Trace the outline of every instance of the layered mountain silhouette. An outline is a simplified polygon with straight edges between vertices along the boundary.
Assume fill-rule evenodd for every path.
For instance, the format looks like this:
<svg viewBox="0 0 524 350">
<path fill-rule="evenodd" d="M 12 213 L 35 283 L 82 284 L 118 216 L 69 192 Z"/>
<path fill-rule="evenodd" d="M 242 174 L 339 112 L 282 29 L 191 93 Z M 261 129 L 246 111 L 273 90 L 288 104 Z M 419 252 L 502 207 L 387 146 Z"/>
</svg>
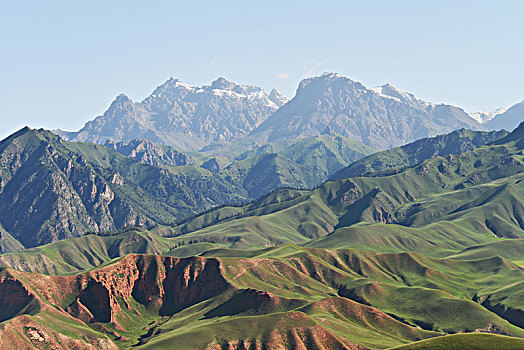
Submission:
<svg viewBox="0 0 524 350">
<path fill-rule="evenodd" d="M 209 86 L 195 87 L 172 78 L 160 86 L 151 95 L 141 102 L 134 102 L 124 95 L 119 95 L 104 114 L 89 122 L 78 132 L 55 131 L 68 141 L 104 143 L 108 140 L 127 143 L 136 139 L 147 139 L 153 142 L 177 147 L 182 150 L 199 150 L 212 144 L 226 144 L 244 139 L 252 143 L 263 144 L 276 141 L 316 136 L 323 134 L 337 134 L 361 142 L 375 149 L 386 149 L 399 146 L 420 139 L 450 132 L 462 128 L 475 130 L 514 129 L 524 117 L 518 104 L 507 110 L 498 110 L 492 113 L 467 113 L 461 108 L 449 105 L 426 102 L 389 84 L 374 88 L 369 88 L 337 73 L 326 73 L 320 76 L 305 79 L 300 83 L 295 96 L 290 100 L 275 89 L 268 94 L 258 87 L 237 84 L 220 77 Z"/>
<path fill-rule="evenodd" d="M 221 166 L 214 157 L 201 164 L 202 159 L 195 159 L 168 146 L 155 144 L 147 140 L 135 140 L 128 143 L 107 141 L 105 146 L 87 143 L 67 142 L 49 131 L 24 128 L 0 142 L 0 252 L 14 251 L 92 232 L 109 232 L 132 226 L 151 227 L 156 224 L 171 225 L 215 206 L 243 202 L 255 199 L 281 187 L 310 188 L 317 186 L 327 179 L 328 175 L 375 151 L 359 143 L 340 136 L 323 135 L 316 138 L 302 139 L 291 142 L 278 153 L 268 153 L 260 149 L 250 156 L 226 166 Z M 219 165 L 212 166 L 213 161 Z"/>
</svg>

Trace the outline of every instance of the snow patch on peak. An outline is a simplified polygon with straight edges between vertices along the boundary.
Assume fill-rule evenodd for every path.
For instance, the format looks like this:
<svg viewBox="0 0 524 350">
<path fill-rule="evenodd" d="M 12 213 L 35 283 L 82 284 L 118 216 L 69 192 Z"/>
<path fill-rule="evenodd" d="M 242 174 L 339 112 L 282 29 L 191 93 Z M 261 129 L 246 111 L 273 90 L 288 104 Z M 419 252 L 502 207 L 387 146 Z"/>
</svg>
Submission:
<svg viewBox="0 0 524 350">
<path fill-rule="evenodd" d="M 163 93 L 168 93 L 176 91 L 180 91 L 191 92 L 197 89 L 197 88 L 189 84 L 183 82 L 177 79 L 171 78 L 161 85 L 156 88 L 153 92 L 150 97 L 159 97 L 163 95 Z"/>
<path fill-rule="evenodd" d="M 348 78 L 339 73 L 333 72 L 324 72 L 321 76 L 321 77 L 328 78 L 344 78 L 348 79 Z"/>
<path fill-rule="evenodd" d="M 268 97 L 273 103 L 279 107 L 279 108 L 285 104 L 290 100 L 287 96 L 275 89 L 272 89 Z"/>
<path fill-rule="evenodd" d="M 474 119 L 480 123 L 485 123 L 489 121 L 498 115 L 505 113 L 508 109 L 509 108 L 499 108 L 495 110 L 490 112 L 478 111 L 480 112 L 469 113 L 469 116 Z"/>
<path fill-rule="evenodd" d="M 392 99 L 398 102 L 411 103 L 418 104 L 422 103 L 425 107 L 431 105 L 431 103 L 423 101 L 418 99 L 412 94 L 401 90 L 389 83 L 372 88 L 370 90 L 384 98 Z"/>
<path fill-rule="evenodd" d="M 211 86 L 203 87 L 205 89 L 209 89 L 213 91 L 215 90 L 222 91 L 226 91 L 230 92 L 249 98 L 256 98 L 262 95 L 265 95 L 265 92 L 261 88 L 254 86 L 237 84 L 229 81 L 221 77 L 212 82 Z"/>
<path fill-rule="evenodd" d="M 195 87 L 189 84 L 183 82 L 177 79 L 173 79 L 172 82 L 171 86 L 179 88 L 183 88 L 189 90 L 193 90 L 197 87 Z"/>
</svg>

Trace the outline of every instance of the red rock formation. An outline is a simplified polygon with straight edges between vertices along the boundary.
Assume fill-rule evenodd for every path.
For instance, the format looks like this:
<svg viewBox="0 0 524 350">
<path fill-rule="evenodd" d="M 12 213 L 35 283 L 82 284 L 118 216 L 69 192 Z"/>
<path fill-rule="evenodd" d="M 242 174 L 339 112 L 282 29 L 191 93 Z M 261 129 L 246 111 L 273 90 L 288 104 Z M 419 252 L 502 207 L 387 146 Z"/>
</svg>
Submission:
<svg viewBox="0 0 524 350">
<path fill-rule="evenodd" d="M 7 272 L 0 276 L 0 322 L 7 320 L 21 314 L 28 313 L 32 311 L 38 311 L 40 304 L 33 294 L 18 280 Z"/>
</svg>

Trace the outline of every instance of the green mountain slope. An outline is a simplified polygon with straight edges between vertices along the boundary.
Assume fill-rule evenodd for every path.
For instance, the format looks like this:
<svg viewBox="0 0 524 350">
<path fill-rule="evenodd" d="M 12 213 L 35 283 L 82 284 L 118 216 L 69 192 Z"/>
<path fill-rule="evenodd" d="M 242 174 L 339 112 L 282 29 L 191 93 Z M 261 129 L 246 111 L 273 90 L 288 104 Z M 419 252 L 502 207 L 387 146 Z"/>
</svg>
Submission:
<svg viewBox="0 0 524 350">
<path fill-rule="evenodd" d="M 108 337 L 121 347 L 167 348 L 176 344 L 181 348 L 198 349 L 210 346 L 234 346 L 239 343 L 270 348 L 279 345 L 289 349 L 300 346 L 334 349 L 349 347 L 385 348 L 450 333 L 480 331 L 492 331 L 524 338 L 524 331 L 481 305 L 479 300 L 497 298 L 503 285 L 522 282 L 524 270 L 502 259 L 481 259 L 473 261 L 461 261 L 453 259 L 431 259 L 418 254 L 386 254 L 361 251 L 308 249 L 288 245 L 255 252 L 244 252 L 251 257 L 231 257 L 224 251 L 207 252 L 205 257 L 179 258 L 137 255 L 129 255 L 86 273 L 67 276 L 46 276 L 5 269 L 0 272 L 1 279 L 10 281 L 9 285 L 0 283 L 0 293 L 5 295 L 0 304 L 12 306 L 2 316 L 7 327 L 24 319 L 53 321 L 40 325 L 42 334 L 59 332 L 69 323 L 83 324 L 86 330 Z M 0 341 L 6 342 L 5 327 L 0 330 Z M 12 342 L 24 337 L 23 333 L 6 340 Z M 15 300 L 16 295 L 26 295 Z"/>
<path fill-rule="evenodd" d="M 243 198 L 231 184 L 212 173 L 196 167 L 183 167 L 159 168 L 144 164 L 123 156 L 105 147 L 92 144 L 72 143 L 64 142 L 57 136 L 47 131 L 25 128 L 0 142 L 0 221 L 3 228 L 27 248 L 91 232 L 110 231 L 137 225 L 151 226 L 155 222 L 171 223 L 215 205 L 233 201 Z"/>
<path fill-rule="evenodd" d="M 288 187 L 306 189 L 316 187 L 328 179 L 330 175 L 359 159 L 374 152 L 372 148 L 368 147 L 363 144 L 338 135 L 327 134 L 309 138 L 286 141 L 280 141 L 257 147 L 253 150 L 247 151 L 236 157 L 237 160 L 220 172 L 224 178 L 238 186 L 245 188 L 251 198 L 257 198 L 277 188 Z"/>
<path fill-rule="evenodd" d="M 13 252 L 18 251 L 24 249 L 24 246 L 13 237 L 0 226 L 0 253 L 7 252 Z"/>
<path fill-rule="evenodd" d="M 327 237 L 311 243 L 324 248 L 355 244 L 374 250 L 380 242 L 380 249 L 426 251 L 433 255 L 444 255 L 475 245 L 491 242 L 500 237 L 522 237 L 524 232 L 520 224 L 524 197 L 520 192 L 524 182 L 520 181 L 524 167 L 521 154 L 522 148 L 518 129 L 494 145 L 480 147 L 457 155 L 450 155 L 427 160 L 413 167 L 389 176 L 360 177 L 328 182 L 313 191 L 293 195 L 291 190 L 281 190 L 268 197 L 263 201 L 240 208 L 225 207 L 197 217 L 179 227 L 162 229 L 158 233 L 166 235 L 176 235 L 181 242 L 209 240 L 237 248 L 294 242 L 301 243 L 313 238 Z"/>
<path fill-rule="evenodd" d="M 25 128 L 0 142 L 0 224 L 5 232 L 0 239 L 0 252 L 7 252 L 40 245 L 66 238 L 77 237 L 90 232 L 109 232 L 132 226 L 150 227 L 155 224 L 171 225 L 195 214 L 226 203 L 244 202 L 262 196 L 280 187 L 312 188 L 324 181 L 331 172 L 371 152 L 369 148 L 341 137 L 325 136 L 301 141 L 281 154 L 262 154 L 256 157 L 236 162 L 225 169 L 212 171 L 194 166 L 177 166 L 180 162 L 190 164 L 192 159 L 168 147 L 155 145 L 148 141 L 134 141 L 129 144 L 107 144 L 119 152 L 100 145 L 65 142 L 50 132 Z"/>
<path fill-rule="evenodd" d="M 403 146 L 384 151 L 378 152 L 357 161 L 345 168 L 332 175 L 329 179 L 336 180 L 361 176 L 374 176 L 381 173 L 392 173 L 400 171 L 406 168 L 414 166 L 427 159 L 443 156 L 461 153 L 493 142 L 506 136 L 508 132 L 504 130 L 487 132 L 462 129 L 450 133 L 429 138 L 422 139 Z"/>
<path fill-rule="evenodd" d="M 176 245 L 171 239 L 157 236 L 142 228 L 131 228 L 118 234 L 101 236 L 93 234 L 89 234 L 81 237 L 62 240 L 42 246 L 13 253 L 0 254 L 0 266 L 8 266 L 23 271 L 55 275 L 76 273 L 80 271 L 92 269 L 104 264 L 113 259 L 130 254 L 155 254 L 159 255 L 168 251 Z"/>
</svg>

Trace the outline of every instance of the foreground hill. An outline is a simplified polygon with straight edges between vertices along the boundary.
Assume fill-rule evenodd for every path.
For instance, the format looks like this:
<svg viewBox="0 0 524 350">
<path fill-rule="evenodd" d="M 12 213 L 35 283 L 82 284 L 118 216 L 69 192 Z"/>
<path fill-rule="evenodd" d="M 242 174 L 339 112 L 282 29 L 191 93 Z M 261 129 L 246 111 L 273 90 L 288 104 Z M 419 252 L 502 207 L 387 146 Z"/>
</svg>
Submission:
<svg viewBox="0 0 524 350">
<path fill-rule="evenodd" d="M 314 136 L 328 132 L 334 132 L 378 149 L 386 149 L 404 144 L 422 138 L 450 132 L 459 128 L 484 129 L 481 125 L 460 108 L 447 105 L 436 105 L 416 99 L 413 95 L 401 91 L 390 85 L 386 85 L 375 89 L 370 89 L 341 75 L 333 73 L 327 73 L 319 77 L 308 78 L 301 82 L 293 99 L 273 114 L 252 132 L 250 137 L 262 141 L 272 141 Z"/>
<path fill-rule="evenodd" d="M 29 343 L 41 348 L 55 344 L 66 331 L 67 340 L 87 348 L 86 342 L 101 342 L 108 338 L 123 349 L 133 345 L 146 348 L 170 347 L 174 344 L 182 348 L 203 348 L 216 346 L 269 347 L 275 346 L 337 349 L 344 348 L 383 348 L 441 335 L 445 333 L 493 329 L 500 333 L 523 337 L 524 331 L 467 298 L 495 289 L 492 283 L 486 283 L 485 278 L 495 270 L 508 282 L 522 281 L 524 271 L 502 260 L 459 261 L 451 262 L 429 259 L 416 255 L 375 254 L 341 251 L 312 250 L 289 246 L 285 250 L 276 248 L 253 255 L 248 259 L 240 257 L 205 257 L 181 258 L 130 255 L 98 269 L 78 275 L 51 277 L 5 269 L 0 272 L 0 300 L 2 304 L 0 345 L 6 347 Z M 409 299 L 426 301 L 410 308 L 401 306 Z M 26 324 L 22 332 L 12 332 L 20 324 Z M 381 312 L 374 304 L 387 311 Z M 75 327 L 83 330 L 75 333 Z"/>
</svg>

